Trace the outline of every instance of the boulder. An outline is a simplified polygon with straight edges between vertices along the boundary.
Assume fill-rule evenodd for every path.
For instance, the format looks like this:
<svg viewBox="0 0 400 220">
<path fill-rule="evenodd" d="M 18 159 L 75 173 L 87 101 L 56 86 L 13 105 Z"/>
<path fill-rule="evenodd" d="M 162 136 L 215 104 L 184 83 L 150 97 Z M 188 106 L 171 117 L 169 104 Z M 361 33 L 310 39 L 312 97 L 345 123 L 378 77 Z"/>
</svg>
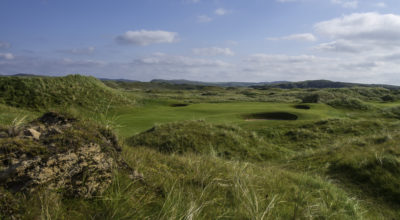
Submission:
<svg viewBox="0 0 400 220">
<path fill-rule="evenodd" d="M 26 192 L 30 193 L 42 188 L 45 188 L 59 192 L 68 197 L 80 197 L 89 198 L 99 194 L 105 190 L 111 182 L 112 178 L 112 168 L 119 163 L 118 153 L 121 149 L 115 136 L 110 130 L 88 122 L 81 122 L 73 118 L 50 112 L 43 115 L 42 117 L 27 124 L 14 129 L 13 135 L 0 135 L 0 156 L 2 159 L 0 162 L 0 186 L 6 190 L 12 192 Z M 0 134 L 7 131 L 0 130 Z M 24 131 L 19 133 L 17 130 Z"/>
</svg>

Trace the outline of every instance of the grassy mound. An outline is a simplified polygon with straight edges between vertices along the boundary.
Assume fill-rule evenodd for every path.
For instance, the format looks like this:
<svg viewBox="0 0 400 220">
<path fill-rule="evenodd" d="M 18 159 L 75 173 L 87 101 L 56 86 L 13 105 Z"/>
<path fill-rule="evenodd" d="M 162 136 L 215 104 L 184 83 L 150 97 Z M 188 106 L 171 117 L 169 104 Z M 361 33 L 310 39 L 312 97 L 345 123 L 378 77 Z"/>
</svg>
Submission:
<svg viewBox="0 0 400 220">
<path fill-rule="evenodd" d="M 106 209 L 111 214 L 116 212 L 120 216 L 129 216 L 133 219 L 266 219 L 329 219 L 334 215 L 333 219 L 361 219 L 365 213 L 366 209 L 360 205 L 358 201 L 324 179 L 286 171 L 275 167 L 261 167 L 247 163 L 230 161 L 205 155 L 165 155 L 146 148 L 128 148 L 125 157 L 130 166 L 135 167 L 144 175 L 147 182 L 151 183 L 152 188 L 142 189 L 148 193 L 144 196 L 135 187 L 127 188 L 120 187 L 127 190 L 120 194 L 119 200 L 103 200 L 104 204 L 99 207 L 97 212 L 93 208 L 92 213 L 104 213 Z M 112 211 L 113 206 L 121 212 Z"/>
<path fill-rule="evenodd" d="M 100 81 L 93 77 L 87 77 L 79 75 L 71 75 L 64 77 L 0 77 L 0 103 L 6 104 L 15 107 L 37 109 L 46 109 L 52 107 L 67 107 L 72 105 L 86 107 L 98 106 L 99 104 L 118 103 L 130 103 L 129 99 L 120 93 L 106 86 Z"/>
<path fill-rule="evenodd" d="M 352 151 L 346 153 L 351 156 L 341 155 L 334 161 L 330 167 L 330 172 L 335 175 L 361 187 L 366 192 L 376 197 L 383 199 L 384 201 L 400 205 L 400 148 L 397 146 L 387 146 L 383 148 L 373 147 L 364 148 L 364 152 L 359 149 Z M 387 140 L 381 138 L 374 141 L 378 142 L 383 142 Z"/>
<path fill-rule="evenodd" d="M 339 98 L 328 101 L 327 104 L 335 108 L 341 108 L 353 110 L 367 110 L 371 109 L 371 106 L 356 98 L 350 98 L 344 97 L 346 98 Z"/>
<path fill-rule="evenodd" d="M 383 108 L 383 113 L 386 117 L 400 119 L 400 106 L 394 106 L 396 107 L 392 107 L 384 109 Z"/>
<path fill-rule="evenodd" d="M 355 99 L 359 101 L 368 102 L 370 101 L 375 102 L 380 102 L 384 101 L 387 102 L 391 102 L 395 101 L 399 99 L 399 95 L 398 90 L 391 90 L 383 88 L 377 87 L 364 88 L 360 87 L 354 87 L 352 88 L 341 88 L 319 89 L 309 89 L 297 90 L 297 97 L 304 103 L 325 103 L 327 104 L 333 101 L 338 102 L 355 102 L 351 99 Z"/>
<path fill-rule="evenodd" d="M 165 153 L 182 153 L 191 152 L 201 154 L 213 154 L 224 158 L 231 159 L 262 160 L 270 158 L 278 157 L 279 153 L 279 149 L 272 145 L 268 144 L 254 133 L 246 131 L 238 127 L 225 125 L 215 125 L 201 121 L 187 121 L 185 122 L 180 122 L 158 125 L 147 131 L 129 138 L 127 143 L 131 146 L 143 146 L 152 148 Z"/>
</svg>

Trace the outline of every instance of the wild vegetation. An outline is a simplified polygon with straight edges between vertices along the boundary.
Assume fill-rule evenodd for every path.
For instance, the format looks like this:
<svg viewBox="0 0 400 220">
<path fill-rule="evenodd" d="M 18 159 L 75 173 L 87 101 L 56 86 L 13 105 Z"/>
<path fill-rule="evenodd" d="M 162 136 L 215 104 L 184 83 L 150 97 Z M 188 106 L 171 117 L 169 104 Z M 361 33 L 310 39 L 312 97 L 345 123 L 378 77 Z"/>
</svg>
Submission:
<svg viewBox="0 0 400 220">
<path fill-rule="evenodd" d="M 213 85 L 173 84 L 162 81 L 147 82 L 101 81 L 91 77 L 73 75 L 64 77 L 0 77 L 0 219 L 400 219 L 400 91 L 396 87 L 366 86 L 347 84 L 327 89 L 325 80 L 322 84 L 307 82 L 307 85 L 321 85 L 314 88 L 302 88 L 307 86 L 283 84 L 290 89 L 275 86 L 235 87 Z M 11 171 L 16 166 L 26 174 L 20 176 Z M 64 171 L 76 174 L 72 176 L 64 175 Z M 82 160 L 73 160 L 72 153 Z"/>
</svg>

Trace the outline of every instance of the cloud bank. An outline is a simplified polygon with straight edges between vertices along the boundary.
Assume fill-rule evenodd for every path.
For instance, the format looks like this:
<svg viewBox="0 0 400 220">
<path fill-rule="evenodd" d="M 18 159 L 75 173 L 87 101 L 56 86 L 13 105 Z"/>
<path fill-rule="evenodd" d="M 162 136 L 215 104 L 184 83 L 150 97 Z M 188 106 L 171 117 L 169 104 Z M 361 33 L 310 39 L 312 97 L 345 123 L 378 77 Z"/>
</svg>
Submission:
<svg viewBox="0 0 400 220">
<path fill-rule="evenodd" d="M 177 41 L 177 38 L 178 34 L 174 32 L 171 32 L 159 30 L 154 31 L 144 30 L 140 30 L 136 31 L 128 31 L 123 34 L 116 37 L 116 41 L 121 44 L 130 44 L 134 45 L 145 46 L 153 44 L 166 43 L 172 43 Z"/>
</svg>

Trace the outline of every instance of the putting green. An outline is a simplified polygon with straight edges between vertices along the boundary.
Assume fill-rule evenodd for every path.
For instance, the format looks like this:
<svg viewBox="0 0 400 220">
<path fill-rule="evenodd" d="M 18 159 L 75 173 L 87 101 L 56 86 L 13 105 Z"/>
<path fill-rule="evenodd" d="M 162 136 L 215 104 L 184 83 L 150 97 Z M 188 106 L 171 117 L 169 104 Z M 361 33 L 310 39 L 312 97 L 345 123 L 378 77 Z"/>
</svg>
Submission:
<svg viewBox="0 0 400 220">
<path fill-rule="evenodd" d="M 121 135 L 127 137 L 150 128 L 157 123 L 163 123 L 186 120 L 205 120 L 214 123 L 231 123 L 248 127 L 254 125 L 255 127 L 266 126 L 272 126 L 284 123 L 298 123 L 305 120 L 316 120 L 335 117 L 344 117 L 345 113 L 324 104 L 310 104 L 311 110 L 296 109 L 293 104 L 287 103 L 272 103 L 250 102 L 243 102 L 239 103 L 207 103 L 193 104 L 179 108 L 173 107 L 167 104 L 150 104 L 133 108 L 119 108 L 113 111 L 110 115 L 120 127 L 116 131 Z M 277 111 L 290 113 L 297 116 L 299 120 L 293 121 L 268 120 L 252 121 L 246 121 L 243 115 L 256 113 L 273 112 Z"/>
</svg>

